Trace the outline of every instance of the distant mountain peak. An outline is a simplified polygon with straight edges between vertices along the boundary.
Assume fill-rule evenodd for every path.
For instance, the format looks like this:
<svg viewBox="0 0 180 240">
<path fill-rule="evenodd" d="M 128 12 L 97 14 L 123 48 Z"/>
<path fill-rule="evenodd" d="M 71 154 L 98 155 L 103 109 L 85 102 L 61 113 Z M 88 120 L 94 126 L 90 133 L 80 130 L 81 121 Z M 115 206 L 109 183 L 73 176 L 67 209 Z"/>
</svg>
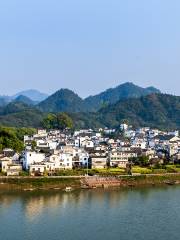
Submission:
<svg viewBox="0 0 180 240">
<path fill-rule="evenodd" d="M 20 95 L 16 98 L 15 98 L 14 102 L 19 102 L 29 105 L 33 105 L 36 103 L 34 101 L 27 97 L 23 95 Z"/>
<path fill-rule="evenodd" d="M 157 89 L 153 87 L 144 88 L 134 84 L 135 83 L 130 82 L 126 82 L 121 84 L 116 87 L 107 89 L 106 91 L 102 92 L 101 93 L 94 96 L 91 96 L 85 99 L 86 105 L 89 106 L 90 110 L 92 111 L 96 111 L 100 109 L 100 108 L 110 104 L 113 104 L 120 100 L 131 98 L 136 98 L 147 95 L 153 93 L 159 93 L 161 92 Z"/>
<path fill-rule="evenodd" d="M 152 93 L 160 93 L 162 92 L 158 89 L 152 86 L 148 87 L 145 89 Z"/>
<path fill-rule="evenodd" d="M 111 88 L 94 96 L 90 96 L 90 97 L 84 99 L 84 100 L 78 96 L 75 92 L 66 88 L 62 88 L 57 91 L 39 104 L 38 106 L 42 111 L 49 112 L 58 112 L 62 111 L 71 112 L 85 112 L 96 111 L 103 107 L 107 106 L 107 105 L 116 103 L 120 100 L 131 98 L 136 98 L 147 95 L 153 93 L 159 93 L 160 91 L 152 87 L 147 88 L 143 88 L 136 85 L 131 82 L 126 82 L 114 88 Z"/>
<path fill-rule="evenodd" d="M 62 88 L 60 89 L 55 93 L 59 92 L 60 93 L 69 93 L 77 95 L 74 91 L 67 88 Z"/>
<path fill-rule="evenodd" d="M 132 98 L 137 98 L 148 95 L 154 93 L 160 93 L 160 91 L 152 86 L 146 88 L 140 87 L 136 85 L 132 82 L 125 82 L 113 88 L 110 88 L 96 95 L 87 97 L 88 98 L 83 99 L 80 97 L 73 91 L 67 88 L 62 88 L 57 91 L 53 94 L 49 96 L 34 89 L 31 89 L 20 92 L 13 96 L 8 98 L 11 100 L 5 99 L 0 99 L 0 106 L 5 106 L 8 102 L 15 101 L 21 102 L 29 105 L 33 105 L 38 104 L 37 107 L 41 110 L 45 112 L 63 112 L 61 111 L 70 112 L 93 112 L 97 111 L 102 108 L 115 103 L 122 100 Z"/>
<path fill-rule="evenodd" d="M 38 102 L 40 102 L 44 100 L 48 97 L 48 95 L 37 90 L 33 89 L 28 89 L 30 90 L 25 90 L 18 93 L 13 96 L 12 98 L 15 99 L 19 96 L 22 95 L 26 97 L 27 97 L 33 101 Z"/>
<path fill-rule="evenodd" d="M 39 104 L 38 106 L 40 110 L 47 112 L 75 112 L 86 111 L 83 100 L 75 93 L 73 91 L 66 88 L 63 88 L 57 91 Z"/>
</svg>

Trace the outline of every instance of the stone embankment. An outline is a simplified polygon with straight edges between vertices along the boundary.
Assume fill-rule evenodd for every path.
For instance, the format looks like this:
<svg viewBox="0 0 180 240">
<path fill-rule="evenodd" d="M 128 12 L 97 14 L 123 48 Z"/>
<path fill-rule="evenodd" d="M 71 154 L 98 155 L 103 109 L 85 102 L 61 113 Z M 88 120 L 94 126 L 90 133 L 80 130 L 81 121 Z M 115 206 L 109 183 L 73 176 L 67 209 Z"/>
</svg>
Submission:
<svg viewBox="0 0 180 240">
<path fill-rule="evenodd" d="M 84 186 L 84 188 L 88 187 L 86 188 L 92 188 L 105 187 L 103 188 L 112 187 L 116 187 L 121 186 L 122 182 L 120 178 L 112 177 L 87 177 L 83 179 L 81 179 L 82 189 Z"/>
</svg>

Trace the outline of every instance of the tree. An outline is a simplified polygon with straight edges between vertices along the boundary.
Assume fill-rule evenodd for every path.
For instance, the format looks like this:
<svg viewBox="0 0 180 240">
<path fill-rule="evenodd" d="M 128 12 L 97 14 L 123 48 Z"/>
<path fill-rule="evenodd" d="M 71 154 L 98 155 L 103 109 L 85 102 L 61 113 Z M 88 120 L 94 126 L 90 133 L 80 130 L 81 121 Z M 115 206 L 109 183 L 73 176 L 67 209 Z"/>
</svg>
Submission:
<svg viewBox="0 0 180 240">
<path fill-rule="evenodd" d="M 58 113 L 57 116 L 57 121 L 58 129 L 59 129 L 63 130 L 67 128 L 72 129 L 73 125 L 73 122 L 71 118 L 65 113 Z"/>
<path fill-rule="evenodd" d="M 36 141 L 32 141 L 31 146 L 32 150 L 34 151 L 35 150 L 37 145 Z"/>
<path fill-rule="evenodd" d="M 147 156 L 141 156 L 137 157 L 133 157 L 128 160 L 130 161 L 135 165 L 143 166 L 147 166 L 149 162 L 149 160 Z"/>
<path fill-rule="evenodd" d="M 56 128 L 57 122 L 57 118 L 55 114 L 51 114 L 51 113 L 47 115 L 48 116 L 44 118 L 42 124 L 43 128 L 44 128 L 48 130 Z"/>
<path fill-rule="evenodd" d="M 140 165 L 143 166 L 147 166 L 149 161 L 149 158 L 146 156 L 140 156 L 139 159 Z"/>
<path fill-rule="evenodd" d="M 16 151 L 20 152 L 24 149 L 24 145 L 22 140 L 18 137 L 17 133 L 17 129 L 13 128 L 9 128 L 1 127 L 0 130 L 0 151 L 1 151 L 5 148 L 11 148 L 15 150 Z M 20 129 L 19 130 L 20 132 Z"/>
<path fill-rule="evenodd" d="M 58 129 L 63 130 L 67 128 L 70 128 L 70 130 L 73 126 L 73 122 L 71 118 L 65 113 L 58 113 L 56 114 L 48 114 L 46 118 L 43 119 L 42 126 L 46 129 L 48 130 L 53 129 Z"/>
</svg>

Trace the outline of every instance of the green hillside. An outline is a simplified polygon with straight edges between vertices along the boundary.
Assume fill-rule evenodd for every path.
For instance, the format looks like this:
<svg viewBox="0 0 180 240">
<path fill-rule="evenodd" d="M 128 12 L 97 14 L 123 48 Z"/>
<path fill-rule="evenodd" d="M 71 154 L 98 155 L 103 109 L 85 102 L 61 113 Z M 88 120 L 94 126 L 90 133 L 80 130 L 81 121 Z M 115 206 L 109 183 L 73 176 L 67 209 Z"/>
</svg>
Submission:
<svg viewBox="0 0 180 240">
<path fill-rule="evenodd" d="M 145 96 L 138 98 L 132 98 L 124 100 L 119 101 L 116 103 L 102 108 L 97 112 L 68 112 L 68 115 L 72 118 L 75 128 L 86 128 L 113 127 L 118 127 L 122 120 L 126 119 L 131 124 L 136 127 L 141 126 L 147 126 L 160 128 L 167 129 L 180 129 L 180 97 L 164 94 L 153 94 Z M 4 116 L 1 111 L 0 121 L 0 125 L 19 127 L 41 127 L 44 118 L 47 114 L 40 111 L 35 108 L 31 107 L 27 107 L 27 105 L 13 105 L 7 106 L 6 112 L 4 108 Z"/>
</svg>

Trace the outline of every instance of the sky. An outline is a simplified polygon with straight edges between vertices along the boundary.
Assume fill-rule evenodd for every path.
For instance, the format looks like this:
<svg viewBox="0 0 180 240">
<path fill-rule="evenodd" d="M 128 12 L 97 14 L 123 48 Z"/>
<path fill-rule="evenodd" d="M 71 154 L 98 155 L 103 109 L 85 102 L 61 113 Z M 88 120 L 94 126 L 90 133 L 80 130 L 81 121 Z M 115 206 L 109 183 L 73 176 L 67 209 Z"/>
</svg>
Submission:
<svg viewBox="0 0 180 240">
<path fill-rule="evenodd" d="M 37 89 L 43 92 L 50 94 L 61 88 L 68 88 L 76 92 L 82 97 L 95 94 L 108 88 L 113 87 L 128 81 L 143 87 L 152 86 L 159 88 L 162 92 L 180 95 L 180 32 L 179 28 L 180 18 L 180 0 L 174 0 L 94 0 L 4 0 L 0 2 L 0 84 L 1 88 L 0 95 L 11 95 L 19 91 L 27 89 Z"/>
</svg>

